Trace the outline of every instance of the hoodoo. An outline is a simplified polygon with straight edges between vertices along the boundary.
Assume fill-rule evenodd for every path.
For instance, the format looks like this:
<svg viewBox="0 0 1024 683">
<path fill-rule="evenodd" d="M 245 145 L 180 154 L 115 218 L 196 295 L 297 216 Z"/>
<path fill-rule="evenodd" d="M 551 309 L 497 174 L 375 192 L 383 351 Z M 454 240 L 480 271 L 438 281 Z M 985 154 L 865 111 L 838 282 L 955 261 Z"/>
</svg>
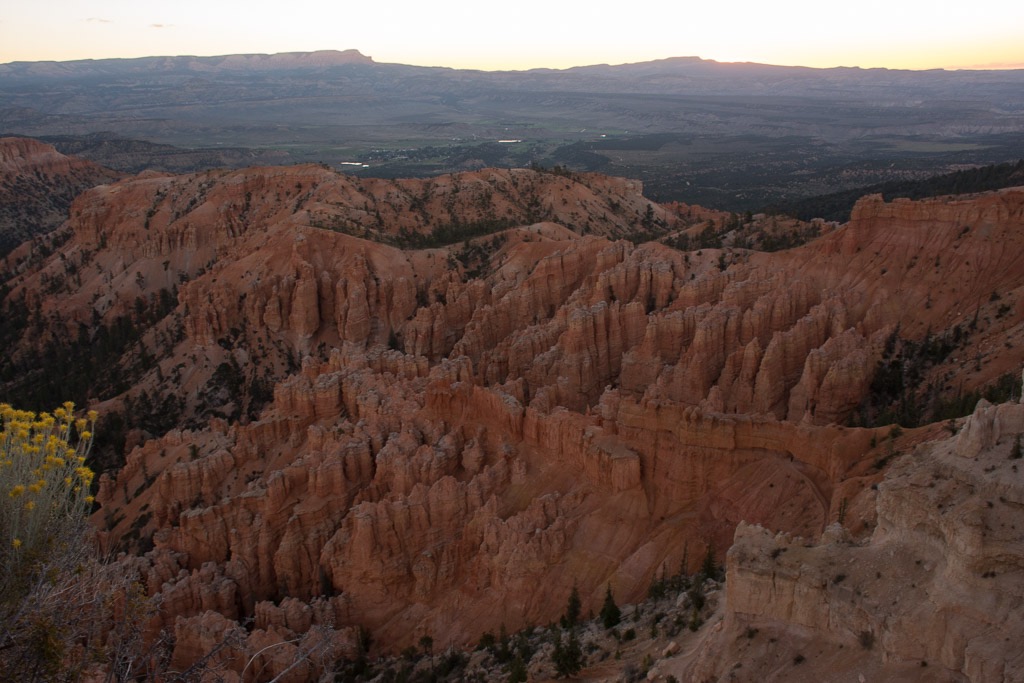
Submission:
<svg viewBox="0 0 1024 683">
<path fill-rule="evenodd" d="M 25 245 L 6 258 L 5 312 L 20 324 L 6 333 L 5 386 L 12 388 L 41 353 L 66 361 L 92 357 L 88 376 L 69 371 L 58 384 L 94 402 L 128 447 L 125 462 L 102 478 L 93 520 L 104 542 L 160 601 L 145 629 L 175 633 L 172 661 L 182 668 L 230 636 L 238 644 L 236 670 L 269 645 L 281 645 L 261 665 L 278 673 L 317 638 L 330 638 L 335 652 L 356 656 L 371 633 L 374 652 L 397 652 L 426 638 L 455 647 L 473 646 L 484 633 L 554 622 L 575 585 L 585 611 L 598 611 L 610 585 L 620 600 L 636 602 L 666 567 L 695 571 L 707 549 L 729 550 L 725 620 L 706 648 L 661 669 L 719 678 L 737 660 L 767 662 L 776 650 L 752 641 L 750 655 L 728 641 L 750 627 L 831 651 L 806 671 L 869 662 L 879 676 L 918 662 L 978 681 L 1017 674 L 1016 659 L 978 634 L 1015 632 L 1012 606 L 982 616 L 956 591 L 967 580 L 985 596 L 1018 599 L 1011 584 L 1022 560 L 1011 530 L 1018 496 L 1005 451 L 1024 425 L 1016 407 L 982 405 L 953 438 L 941 425 L 957 402 L 1017 379 L 1024 360 L 1024 189 L 916 202 L 862 199 L 847 225 L 816 227 L 821 236 L 793 249 L 769 253 L 730 246 L 726 216 L 647 201 L 639 183 L 595 175 L 490 169 L 423 180 L 361 180 L 311 165 L 171 175 L 149 173 L 92 188 L 75 199 L 58 239 Z M 680 251 L 672 239 L 720 231 L 719 247 Z M 921 610 L 927 601 L 944 619 L 931 625 Z M 56 386 L 34 384 L 41 397 Z"/>
</svg>

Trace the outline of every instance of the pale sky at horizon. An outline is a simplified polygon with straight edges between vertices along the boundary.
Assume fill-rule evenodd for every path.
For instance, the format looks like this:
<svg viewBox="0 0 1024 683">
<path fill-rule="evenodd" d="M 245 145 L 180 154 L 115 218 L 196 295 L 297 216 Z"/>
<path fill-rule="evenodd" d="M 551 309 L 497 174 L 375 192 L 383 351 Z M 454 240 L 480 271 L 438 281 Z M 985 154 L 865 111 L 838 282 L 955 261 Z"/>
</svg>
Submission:
<svg viewBox="0 0 1024 683">
<path fill-rule="evenodd" d="M 945 1 L 860 0 L 856 6 L 815 0 L 729 1 L 690 7 L 648 0 L 578 3 L 527 0 L 501 5 L 462 0 L 430 3 L 401 0 L 378 4 L 315 0 L 224 2 L 217 0 L 8 0 L 0 19 L 0 63 L 168 55 L 210 55 L 356 49 L 380 62 L 482 69 L 563 68 L 588 64 L 637 62 L 676 56 L 699 56 L 706 59 L 820 67 L 845 66 L 903 68 L 1024 68 L 1024 3 L 1003 0 Z"/>
</svg>

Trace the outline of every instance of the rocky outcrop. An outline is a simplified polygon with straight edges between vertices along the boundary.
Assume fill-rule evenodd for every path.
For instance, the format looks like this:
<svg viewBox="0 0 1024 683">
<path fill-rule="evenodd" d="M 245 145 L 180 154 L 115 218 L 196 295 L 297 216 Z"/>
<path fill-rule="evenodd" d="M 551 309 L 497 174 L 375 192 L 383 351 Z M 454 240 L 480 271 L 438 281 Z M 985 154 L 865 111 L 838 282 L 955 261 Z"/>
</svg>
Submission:
<svg viewBox="0 0 1024 683">
<path fill-rule="evenodd" d="M 1016 530 L 1024 523 L 1024 493 L 1016 460 L 1010 457 L 1024 430 L 1024 406 L 1015 403 L 994 406 L 982 401 L 957 435 L 927 442 L 900 456 L 876 490 L 859 494 L 872 500 L 878 520 L 871 533 L 858 539 L 837 523 L 816 541 L 740 523 L 728 558 L 727 611 L 721 632 L 711 635 L 686 673 L 702 680 L 739 680 L 754 680 L 771 670 L 774 679 L 839 671 L 853 679 L 858 673 L 888 680 L 1019 680 L 1024 674 L 1024 662 L 1014 644 L 1021 635 L 1020 613 L 1024 600 L 1019 579 L 1024 568 L 1024 547 Z M 762 640 L 772 636 L 785 645 L 765 649 Z M 801 652 L 800 662 L 789 659 Z"/>
<path fill-rule="evenodd" d="M 477 358 L 525 327 L 539 313 L 549 319 L 579 285 L 606 243 L 596 238 L 580 249 L 571 248 L 580 237 L 569 229 L 582 207 L 593 214 L 586 228 L 595 234 L 632 234 L 643 230 L 637 215 L 652 216 L 669 226 L 683 219 L 643 198 L 638 182 L 584 175 L 571 178 L 521 169 L 483 171 L 423 180 L 358 180 L 313 165 L 176 176 L 149 173 L 86 193 L 71 210 L 61 254 L 9 280 L 11 305 L 22 311 L 37 310 L 48 321 L 39 334 L 22 334 L 10 353 L 11 370 L 26 369 L 42 348 L 106 334 L 115 339 L 104 375 L 130 374 L 133 401 L 145 390 L 149 405 L 178 404 L 178 422 L 195 426 L 209 416 L 254 418 L 273 384 L 309 354 L 320 357 L 347 342 L 401 348 L 436 363 L 454 352 Z M 127 352 L 139 327 L 144 327 L 142 356 L 157 361 L 140 370 Z M 488 318 L 484 309 L 496 295 L 513 307 Z M 466 277 L 473 258 L 476 270 L 496 272 L 492 283 Z M 530 288 L 520 289 L 515 284 L 536 267 Z M 173 395 L 163 378 L 174 376 Z M 534 223 L 540 217 L 562 221 Z M 473 241 L 473 235 L 498 231 Z"/>
<path fill-rule="evenodd" d="M 68 210 L 74 198 L 85 189 L 117 180 L 121 174 L 88 161 L 63 155 L 51 146 L 32 139 L 6 137 L 0 139 L 0 257 L 5 256 L 21 243 L 38 235 L 44 235 L 58 228 L 68 217 Z M 11 259 L 9 265 L 15 268 L 30 257 L 31 247 L 27 247 Z"/>
<path fill-rule="evenodd" d="M 390 648 L 408 644 L 424 634 L 464 644 L 504 623 L 510 628 L 550 619 L 575 581 L 598 599 L 599 587 L 613 579 L 625 595 L 641 595 L 660 565 L 677 566 L 686 546 L 714 541 L 721 548 L 740 518 L 756 519 L 774 527 L 817 533 L 831 516 L 832 486 L 862 459 L 871 435 L 868 431 L 803 427 L 767 419 L 708 414 L 672 402 L 631 399 L 612 389 L 601 395 L 599 415 L 525 407 L 511 394 L 476 384 L 469 359 L 432 366 L 395 351 L 368 353 L 351 344 L 278 385 L 272 407 L 259 421 L 218 431 L 173 433 L 136 450 L 116 480 L 104 480 L 101 497 L 105 509 L 128 512 L 123 521 L 112 520 L 111 542 L 132 532 L 152 539 L 149 589 L 162 595 L 167 614 L 192 618 L 212 609 L 237 620 L 255 616 L 259 605 L 290 599 L 328 601 L 335 613 L 337 626 L 365 627 Z M 161 472 L 147 487 L 147 473 Z"/>
</svg>

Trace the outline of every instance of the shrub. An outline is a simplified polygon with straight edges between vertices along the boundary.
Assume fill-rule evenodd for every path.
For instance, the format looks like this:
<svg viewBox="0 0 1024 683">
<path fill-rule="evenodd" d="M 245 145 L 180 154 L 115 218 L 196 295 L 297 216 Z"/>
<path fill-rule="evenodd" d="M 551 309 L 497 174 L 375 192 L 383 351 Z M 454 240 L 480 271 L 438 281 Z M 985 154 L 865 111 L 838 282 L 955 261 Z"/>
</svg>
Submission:
<svg viewBox="0 0 1024 683">
<path fill-rule="evenodd" d="M 700 615 L 700 612 L 698 608 L 694 607 L 692 611 L 691 618 L 688 624 L 689 631 L 696 632 L 702 626 L 704 622 Z"/>
<path fill-rule="evenodd" d="M 509 665 L 509 670 L 508 683 L 525 683 L 528 679 L 528 671 L 523 658 L 518 653 Z"/>
<path fill-rule="evenodd" d="M 99 562 L 87 532 L 86 519 L 93 502 L 89 490 L 94 474 L 84 463 L 91 446 L 95 412 L 86 419 L 74 419 L 72 404 L 66 403 L 51 414 L 19 411 L 4 403 L 0 405 L 0 571 L 0 680 L 26 680 L 75 679 L 102 661 L 115 676 L 135 657 L 148 603 L 132 572 Z M 112 619 L 112 608 L 124 616 L 119 620 Z"/>
<path fill-rule="evenodd" d="M 494 648 L 497 642 L 497 640 L 493 633 L 486 631 L 482 635 L 477 646 L 476 651 Z"/>
<path fill-rule="evenodd" d="M 74 419 L 72 403 L 66 403 L 51 414 L 19 411 L 6 404 L 0 404 L 0 420 L 3 426 L 0 432 L 0 565 L 4 573 L 0 581 L 0 599 L 10 599 L 30 578 L 32 568 L 59 550 L 63 534 L 78 531 L 91 509 L 93 499 L 89 491 L 94 475 L 84 462 L 91 446 L 96 414 L 90 411 L 88 419 Z"/>
</svg>

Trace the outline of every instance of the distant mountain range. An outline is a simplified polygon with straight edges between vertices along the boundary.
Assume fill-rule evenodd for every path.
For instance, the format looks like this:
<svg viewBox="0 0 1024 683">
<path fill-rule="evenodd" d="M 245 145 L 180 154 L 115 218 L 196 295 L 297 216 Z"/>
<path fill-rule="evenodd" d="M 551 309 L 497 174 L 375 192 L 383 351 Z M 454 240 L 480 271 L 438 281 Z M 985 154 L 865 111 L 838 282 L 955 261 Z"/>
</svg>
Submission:
<svg viewBox="0 0 1024 683">
<path fill-rule="evenodd" d="M 0 67 L 0 133 L 46 138 L 62 149 L 123 170 L 154 168 L 179 171 L 211 164 L 242 166 L 255 162 L 320 161 L 363 175 L 425 175 L 491 166 L 561 165 L 641 178 L 657 200 L 679 199 L 733 209 L 758 208 L 765 203 L 1019 158 L 1024 142 L 1024 71 L 907 71 L 848 68 L 823 69 L 722 63 L 687 56 L 619 66 L 599 65 L 560 70 L 491 72 L 377 63 L 355 50 L 304 53 L 9 63 Z M 138 141 L 205 151 L 201 154 L 144 151 Z M 105 133 L 102 146 L 84 142 L 96 133 Z M 111 140 L 132 139 L 131 152 Z"/>
<path fill-rule="evenodd" d="M 141 76 L 166 78 L 204 74 L 222 78 L 231 74 L 301 75 L 313 80 L 328 75 L 344 80 L 358 66 L 379 77 L 390 76 L 395 80 L 435 77 L 438 83 L 446 82 L 453 91 L 486 84 L 506 89 L 613 93 L 743 95 L 762 94 L 801 96 L 822 95 L 849 97 L 854 93 L 906 103 L 922 97 L 949 97 L 951 88 L 960 88 L 960 98 L 982 98 L 996 96 L 1011 109 L 1024 108 L 1024 90 L 1006 90 L 1024 84 L 1024 70 L 935 70 L 919 71 L 852 67 L 818 68 L 720 62 L 693 57 L 678 57 L 617 65 L 602 64 L 561 69 L 534 69 L 523 71 L 486 71 L 380 63 L 356 50 L 328 51 L 214 56 L 164 56 L 124 59 L 81 60 L 61 62 L 14 62 L 0 65 L 0 78 L 25 81 L 127 78 Z M 385 78 L 371 79 L 382 85 L 389 83 Z M 371 82 L 361 78 L 363 86 Z M 359 84 L 355 78 L 348 85 Z"/>
</svg>

